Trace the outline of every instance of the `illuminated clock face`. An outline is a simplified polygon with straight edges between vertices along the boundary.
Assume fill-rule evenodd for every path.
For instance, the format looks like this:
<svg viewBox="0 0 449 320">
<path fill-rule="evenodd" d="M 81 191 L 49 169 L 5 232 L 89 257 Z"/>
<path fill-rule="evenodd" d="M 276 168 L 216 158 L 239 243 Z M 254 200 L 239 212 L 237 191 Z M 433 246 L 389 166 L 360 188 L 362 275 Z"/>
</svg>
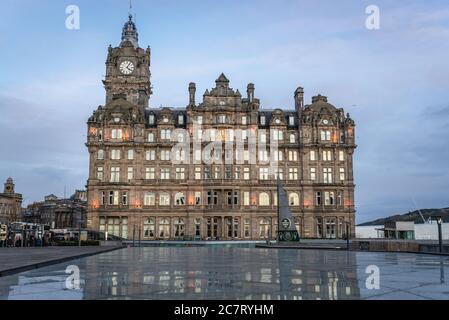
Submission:
<svg viewBox="0 0 449 320">
<path fill-rule="evenodd" d="M 130 61 L 123 61 L 120 65 L 120 72 L 125 75 L 127 75 L 131 74 L 134 70 L 135 69 L 134 64 Z"/>
</svg>

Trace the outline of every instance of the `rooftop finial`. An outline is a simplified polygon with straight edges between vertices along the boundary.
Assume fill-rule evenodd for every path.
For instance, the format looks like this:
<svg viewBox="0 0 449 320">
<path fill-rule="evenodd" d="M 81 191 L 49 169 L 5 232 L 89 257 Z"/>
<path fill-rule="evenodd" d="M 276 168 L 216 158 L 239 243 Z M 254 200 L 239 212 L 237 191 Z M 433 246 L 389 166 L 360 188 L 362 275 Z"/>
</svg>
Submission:
<svg viewBox="0 0 449 320">
<path fill-rule="evenodd" d="M 126 42 L 130 42 L 136 49 L 138 46 L 138 35 L 136 26 L 134 21 L 133 20 L 133 16 L 131 12 L 132 8 L 132 3 L 130 0 L 130 4 L 129 19 L 125 24 L 123 28 L 122 35 L 122 40 L 121 45 L 122 45 Z"/>
</svg>

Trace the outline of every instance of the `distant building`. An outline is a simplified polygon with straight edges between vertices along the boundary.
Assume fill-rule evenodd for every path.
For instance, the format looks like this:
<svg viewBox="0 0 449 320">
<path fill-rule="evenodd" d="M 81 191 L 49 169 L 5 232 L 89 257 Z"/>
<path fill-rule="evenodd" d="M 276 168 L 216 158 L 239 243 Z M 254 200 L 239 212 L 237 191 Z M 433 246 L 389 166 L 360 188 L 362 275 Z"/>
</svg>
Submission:
<svg viewBox="0 0 449 320">
<path fill-rule="evenodd" d="M 403 222 L 399 225 L 393 225 L 389 224 L 385 225 L 363 226 L 356 226 L 356 238 L 363 239 L 383 239 L 387 238 L 398 239 L 432 240 L 438 240 L 438 227 L 436 221 L 431 221 L 430 223 L 420 224 L 413 224 L 413 222 Z M 443 240 L 449 240 L 449 223 L 442 223 L 442 232 Z M 412 236 L 413 234 L 413 238 L 409 238 Z"/>
<path fill-rule="evenodd" d="M 86 214 L 87 208 L 86 195 L 85 191 L 76 191 L 74 195 L 72 195 L 70 199 L 58 199 L 58 197 L 52 194 L 45 197 L 43 202 L 37 202 L 28 206 L 24 213 L 23 218 L 24 222 L 43 224 L 48 225 L 52 228 L 60 229 L 71 228 L 78 228 L 80 224 L 84 229 L 86 221 Z"/>
<path fill-rule="evenodd" d="M 0 193 L 0 223 L 5 224 L 18 221 L 20 220 L 21 214 L 22 201 L 23 199 L 21 194 L 15 192 L 15 186 L 12 178 L 8 178 L 4 185 L 4 189 L 3 193 Z"/>
</svg>

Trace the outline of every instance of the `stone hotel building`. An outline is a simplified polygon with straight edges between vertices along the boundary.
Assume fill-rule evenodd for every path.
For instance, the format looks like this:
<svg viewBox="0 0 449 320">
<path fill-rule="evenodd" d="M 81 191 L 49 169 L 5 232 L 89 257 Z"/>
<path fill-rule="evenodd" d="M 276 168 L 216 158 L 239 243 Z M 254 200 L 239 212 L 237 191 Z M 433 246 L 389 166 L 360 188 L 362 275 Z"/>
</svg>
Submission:
<svg viewBox="0 0 449 320">
<path fill-rule="evenodd" d="M 221 74 L 215 82 L 215 87 L 205 91 L 200 102 L 196 100 L 196 85 L 191 82 L 188 88 L 188 102 L 186 108 L 149 108 L 149 99 L 152 93 L 150 66 L 151 51 L 139 47 L 137 30 L 131 15 L 123 28 L 121 44 L 116 48 L 109 47 L 104 84 L 106 92 L 106 104 L 98 108 L 88 120 L 88 136 L 86 145 L 89 151 L 88 207 L 87 228 L 128 239 L 139 238 L 143 240 L 182 239 L 257 240 L 276 237 L 277 224 L 277 177 L 281 179 L 286 190 L 296 225 L 302 238 L 342 238 L 346 236 L 346 224 L 353 236 L 355 217 L 353 165 L 353 155 L 355 148 L 355 123 L 345 111 L 330 104 L 325 96 L 319 95 L 313 97 L 310 105 L 304 105 L 304 89 L 298 88 L 294 93 L 293 108 L 268 110 L 261 107 L 261 102 L 255 97 L 255 85 L 248 84 L 245 96 L 233 89 L 225 75 Z M 237 140 L 237 134 L 244 144 L 244 150 L 231 149 L 211 152 L 210 157 L 220 161 L 210 164 L 207 154 L 196 151 L 193 145 L 197 138 L 203 138 L 202 148 L 211 142 L 232 141 Z M 267 151 L 249 149 L 250 136 L 257 136 L 259 140 L 267 144 Z M 171 150 L 180 141 L 189 142 L 190 150 L 177 153 Z M 278 165 L 273 172 L 263 160 L 276 159 Z M 172 160 L 184 160 L 191 159 L 189 164 Z M 276 144 L 277 148 L 273 152 L 269 147 Z M 256 163 L 250 160 L 257 156 Z"/>
</svg>

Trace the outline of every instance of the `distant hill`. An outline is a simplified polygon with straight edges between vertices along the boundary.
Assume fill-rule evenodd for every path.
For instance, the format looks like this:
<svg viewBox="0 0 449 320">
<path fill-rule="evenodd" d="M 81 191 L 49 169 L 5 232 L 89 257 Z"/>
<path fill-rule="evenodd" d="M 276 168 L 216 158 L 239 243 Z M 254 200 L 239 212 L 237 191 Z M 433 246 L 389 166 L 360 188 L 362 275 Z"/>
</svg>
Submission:
<svg viewBox="0 0 449 320">
<path fill-rule="evenodd" d="M 412 221 L 418 224 L 423 223 L 422 219 L 418 211 L 414 211 L 405 214 L 399 215 L 395 215 L 387 217 L 360 224 L 358 226 L 362 226 L 385 225 L 386 222 L 407 221 Z M 421 213 L 426 221 L 430 218 L 431 220 L 435 220 L 439 217 L 443 217 L 443 222 L 448 223 L 449 221 L 449 208 L 444 208 L 442 209 L 421 209 Z"/>
</svg>

